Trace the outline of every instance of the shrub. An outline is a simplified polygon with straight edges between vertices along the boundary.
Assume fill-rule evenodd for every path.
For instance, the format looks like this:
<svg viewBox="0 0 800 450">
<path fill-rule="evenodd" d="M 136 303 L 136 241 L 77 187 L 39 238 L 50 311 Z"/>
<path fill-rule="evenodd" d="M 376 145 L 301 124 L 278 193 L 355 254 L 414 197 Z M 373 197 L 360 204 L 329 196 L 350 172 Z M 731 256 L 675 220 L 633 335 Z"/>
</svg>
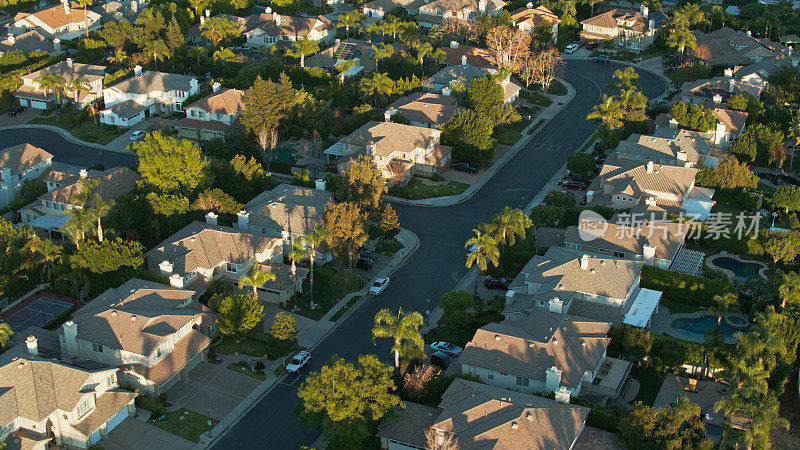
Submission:
<svg viewBox="0 0 800 450">
<path fill-rule="evenodd" d="M 523 90 L 521 96 L 529 102 L 533 104 L 545 107 L 551 106 L 552 102 L 547 96 L 537 91 L 533 91 Z"/>
<path fill-rule="evenodd" d="M 167 394 L 164 392 L 163 392 L 158 395 L 158 402 L 162 403 L 166 403 L 167 401 Z"/>
<path fill-rule="evenodd" d="M 662 291 L 662 300 L 685 304 L 701 306 L 710 306 L 715 304 L 713 299 L 715 295 L 721 295 L 734 290 L 730 284 L 702 277 L 697 277 L 660 269 L 646 265 L 642 270 L 640 287 Z"/>
<path fill-rule="evenodd" d="M 268 358 L 274 360 L 287 355 L 298 347 L 297 340 L 296 338 L 285 340 L 281 340 L 276 338 L 271 335 L 267 335 L 266 341 L 267 355 Z"/>
</svg>

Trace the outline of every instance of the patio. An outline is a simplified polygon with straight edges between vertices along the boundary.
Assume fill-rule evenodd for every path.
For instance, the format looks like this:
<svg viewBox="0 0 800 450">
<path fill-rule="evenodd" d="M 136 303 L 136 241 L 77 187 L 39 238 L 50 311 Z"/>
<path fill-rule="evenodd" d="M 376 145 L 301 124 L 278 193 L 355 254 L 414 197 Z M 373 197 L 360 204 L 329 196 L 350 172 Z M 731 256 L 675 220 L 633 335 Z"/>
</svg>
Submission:
<svg viewBox="0 0 800 450">
<path fill-rule="evenodd" d="M 730 390 L 728 386 L 717 382 L 700 380 L 696 382 L 696 387 L 693 388 L 689 378 L 679 376 L 672 374 L 668 374 L 665 379 L 654 403 L 653 407 L 657 408 L 669 405 L 676 402 L 677 396 L 682 395 L 686 396 L 689 400 L 701 407 L 702 413 L 709 415 L 705 423 L 718 426 L 721 426 L 723 419 L 723 415 L 714 411 L 714 404 L 719 400 L 725 397 L 729 394 Z"/>
</svg>

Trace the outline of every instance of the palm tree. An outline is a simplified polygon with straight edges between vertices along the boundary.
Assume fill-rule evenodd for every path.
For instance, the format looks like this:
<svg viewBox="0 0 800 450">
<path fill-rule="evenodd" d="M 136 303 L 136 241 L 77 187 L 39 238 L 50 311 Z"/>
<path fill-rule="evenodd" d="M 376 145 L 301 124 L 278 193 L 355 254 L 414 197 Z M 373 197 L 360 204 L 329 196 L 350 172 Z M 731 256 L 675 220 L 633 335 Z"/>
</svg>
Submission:
<svg viewBox="0 0 800 450">
<path fill-rule="evenodd" d="M 73 95 L 74 102 L 77 104 L 79 101 L 80 92 L 90 92 L 90 87 L 86 79 L 86 78 L 79 76 L 69 82 L 66 86 L 68 90 L 72 91 Z"/>
<path fill-rule="evenodd" d="M 223 40 L 238 36 L 240 32 L 238 25 L 225 17 L 215 17 L 205 22 L 201 27 L 201 35 L 209 41 L 215 46 Z"/>
<path fill-rule="evenodd" d="M 60 75 L 52 73 L 49 73 L 38 78 L 39 88 L 45 92 L 45 95 L 51 92 L 55 93 L 56 99 L 55 108 L 58 120 L 59 115 L 58 110 L 62 91 L 66 83 L 65 79 Z"/>
<path fill-rule="evenodd" d="M 704 348 L 704 376 L 708 377 L 708 369 L 712 361 L 721 349 L 723 348 L 725 337 L 718 328 L 708 328 L 705 333 Z"/>
<path fill-rule="evenodd" d="M 276 277 L 273 272 L 261 270 L 254 267 L 250 275 L 245 275 L 239 278 L 238 287 L 243 290 L 246 287 L 251 287 L 253 291 L 253 294 L 256 299 L 258 298 L 257 288 L 262 286 L 269 281 L 275 281 Z"/>
<path fill-rule="evenodd" d="M 190 57 L 192 57 L 196 58 L 197 63 L 198 67 L 200 64 L 200 60 L 201 58 L 206 56 L 208 52 L 206 48 L 202 47 L 195 47 L 193 46 L 188 48 L 188 52 Z"/>
<path fill-rule="evenodd" d="M 124 65 L 128 58 L 128 54 L 122 49 L 117 49 L 113 55 L 108 57 L 108 61 L 115 64 Z"/>
<path fill-rule="evenodd" d="M 81 204 L 81 207 L 91 219 L 92 222 L 96 222 L 97 237 L 99 242 L 103 242 L 103 232 L 101 220 L 114 205 L 114 199 L 106 203 L 99 194 L 99 189 L 100 183 L 98 179 L 85 179 L 80 182 L 81 190 L 79 194 L 75 195 L 75 199 Z"/>
<path fill-rule="evenodd" d="M 372 35 L 381 33 L 380 26 L 376 23 L 371 23 L 363 27 L 359 31 L 359 32 L 366 35 L 369 43 L 371 44 L 371 39 Z"/>
<path fill-rule="evenodd" d="M 800 112 L 794 111 L 791 117 L 791 120 L 789 125 L 788 136 L 791 140 L 793 144 L 792 147 L 792 152 L 790 162 L 789 171 L 792 172 L 793 160 L 794 156 L 798 146 L 800 145 Z"/>
<path fill-rule="evenodd" d="M 705 21 L 705 14 L 700 8 L 700 4 L 694 3 L 696 4 L 687 4 L 676 12 L 673 17 L 672 23 L 675 28 L 689 28 Z"/>
<path fill-rule="evenodd" d="M 314 265 L 316 249 L 326 240 L 327 235 L 327 231 L 321 222 L 317 222 L 309 234 L 303 236 L 302 241 L 308 248 L 308 254 L 310 265 L 310 306 L 314 307 L 314 297 L 313 293 L 314 283 Z"/>
<path fill-rule="evenodd" d="M 88 37 L 88 24 L 87 7 L 91 5 L 92 5 L 93 1 L 91 0 L 77 0 L 78 4 L 83 7 L 84 11 L 84 20 L 85 36 Z"/>
<path fill-rule="evenodd" d="M 470 269 L 477 263 L 479 270 L 476 270 L 474 290 L 474 295 L 477 296 L 478 282 L 478 277 L 481 271 L 487 270 L 489 262 L 496 267 L 499 265 L 499 251 L 497 247 L 497 241 L 490 233 L 482 232 L 478 229 L 473 229 L 475 236 L 466 241 L 465 246 L 468 250 L 466 262 L 466 268 Z"/>
<path fill-rule="evenodd" d="M 594 106 L 593 110 L 587 117 L 587 119 L 594 119 L 601 122 L 605 127 L 609 131 L 613 130 L 622 126 L 622 118 L 624 117 L 624 113 L 618 100 L 603 93 L 600 103 Z"/>
<path fill-rule="evenodd" d="M 30 243 L 30 248 L 32 252 L 41 256 L 43 264 L 41 276 L 43 281 L 45 272 L 47 273 L 49 286 L 52 288 L 52 272 L 55 265 L 61 258 L 62 254 L 62 248 L 48 239 L 42 240 L 38 238 L 34 238 Z"/>
<path fill-rule="evenodd" d="M 489 224 L 489 229 L 496 241 L 502 244 L 503 266 L 505 270 L 505 249 L 506 245 L 514 246 L 517 235 L 522 239 L 526 238 L 526 230 L 533 225 L 532 219 L 521 210 L 505 206 L 501 212 L 494 216 Z"/>
<path fill-rule="evenodd" d="M 355 65 L 355 60 L 341 60 L 336 62 L 334 66 L 339 73 L 340 77 L 341 84 L 345 83 L 344 82 L 345 76 L 348 76 L 351 70 Z"/>
<path fill-rule="evenodd" d="M 213 53 L 212 57 L 215 62 L 219 62 L 220 66 L 222 66 L 224 73 L 224 62 L 236 57 L 236 55 L 230 48 L 222 47 Z"/>
<path fill-rule="evenodd" d="M 737 293 L 729 292 L 724 294 L 715 295 L 713 299 L 715 304 L 709 307 L 709 311 L 713 312 L 718 318 L 718 326 L 720 325 L 723 316 L 734 309 L 734 307 L 738 306 L 739 299 Z"/>
<path fill-rule="evenodd" d="M 150 56 L 153 60 L 155 69 L 157 70 L 157 63 L 164 60 L 170 53 L 169 48 L 166 44 L 162 39 L 157 39 L 149 41 L 145 44 L 145 50 L 146 54 Z"/>
<path fill-rule="evenodd" d="M 620 88 L 624 88 L 635 87 L 639 78 L 639 75 L 632 66 L 628 66 L 623 69 L 618 69 L 613 72 L 612 77 L 617 80 Z"/>
<path fill-rule="evenodd" d="M 387 73 L 379 73 L 375 72 L 371 77 L 366 77 L 361 80 L 361 91 L 367 96 L 372 96 L 374 106 L 379 107 L 384 104 L 387 97 L 393 93 L 394 88 L 394 84 L 393 80 L 389 78 Z"/>
<path fill-rule="evenodd" d="M 350 28 L 360 25 L 364 21 L 364 16 L 356 9 L 354 9 L 342 14 L 337 17 L 338 24 L 335 26 L 338 28 L 344 27 L 346 31 L 346 37 L 350 38 L 349 37 L 349 32 Z"/>
<path fill-rule="evenodd" d="M 687 27 L 678 27 L 670 30 L 667 42 L 668 45 L 676 49 L 680 55 L 681 61 L 684 56 L 684 52 L 686 48 L 695 49 L 697 45 L 696 37 Z"/>
<path fill-rule="evenodd" d="M 287 55 L 294 57 L 300 57 L 300 66 L 304 68 L 304 60 L 305 56 L 313 55 L 319 51 L 319 45 L 317 41 L 313 41 L 306 37 L 294 42 L 293 45 L 294 50 L 287 51 Z"/>
<path fill-rule="evenodd" d="M 421 74 L 424 74 L 423 68 L 424 58 L 429 57 L 429 56 L 435 59 L 440 60 L 444 58 L 445 54 L 443 50 L 438 48 L 434 49 L 432 45 L 428 42 L 421 42 L 423 43 L 418 43 L 414 46 L 417 51 L 417 58 L 420 64 Z"/>
<path fill-rule="evenodd" d="M 291 248 L 287 256 L 291 262 L 291 269 L 293 288 L 292 287 L 295 308 L 297 304 L 297 294 L 296 271 L 296 264 L 307 257 L 308 253 L 303 246 L 302 240 L 295 240 L 292 244 Z"/>
<path fill-rule="evenodd" d="M 594 16 L 593 12 L 594 6 L 595 4 L 600 3 L 605 0 L 583 0 L 583 3 L 589 4 L 591 8 L 590 17 L 592 17 Z"/>
<path fill-rule="evenodd" d="M 66 211 L 70 217 L 63 229 L 64 233 L 74 242 L 77 248 L 79 248 L 81 243 L 85 238 L 87 231 L 91 229 L 93 225 L 93 218 L 89 212 L 83 208 L 71 208 Z"/>
<path fill-rule="evenodd" d="M 426 388 L 428 384 L 434 377 L 436 369 L 430 365 L 418 365 L 414 370 L 405 374 L 404 379 L 403 391 L 412 398 L 415 402 L 424 402 L 426 395 Z"/>
<path fill-rule="evenodd" d="M 387 308 L 383 308 L 375 315 L 374 322 L 374 326 L 372 330 L 372 339 L 374 344 L 376 338 L 389 338 L 394 340 L 394 344 L 391 351 L 394 355 L 394 365 L 396 370 L 399 370 L 400 364 L 400 354 L 409 355 L 424 353 L 424 342 L 419 329 L 424 324 L 424 319 L 421 314 L 415 311 L 407 314 L 403 313 L 402 308 L 398 310 L 397 315 Z"/>
<path fill-rule="evenodd" d="M 407 26 L 402 20 L 395 16 L 390 16 L 392 17 L 388 20 L 383 21 L 383 25 L 385 30 L 387 34 L 391 34 L 394 42 L 398 33 L 402 32 Z"/>
<path fill-rule="evenodd" d="M 6 345 L 11 339 L 13 337 L 14 333 L 10 326 L 4 322 L 0 322 L 0 349 L 3 349 Z"/>
<path fill-rule="evenodd" d="M 380 60 L 384 59 L 389 58 L 394 54 L 394 48 L 391 44 L 383 43 L 378 45 L 374 45 L 371 47 L 373 51 L 373 58 L 376 62 L 376 66 L 380 64 Z"/>
<path fill-rule="evenodd" d="M 643 109 L 647 106 L 647 97 L 640 91 L 633 87 L 628 88 L 630 89 L 622 89 L 618 97 L 623 108 L 628 112 Z"/>
</svg>

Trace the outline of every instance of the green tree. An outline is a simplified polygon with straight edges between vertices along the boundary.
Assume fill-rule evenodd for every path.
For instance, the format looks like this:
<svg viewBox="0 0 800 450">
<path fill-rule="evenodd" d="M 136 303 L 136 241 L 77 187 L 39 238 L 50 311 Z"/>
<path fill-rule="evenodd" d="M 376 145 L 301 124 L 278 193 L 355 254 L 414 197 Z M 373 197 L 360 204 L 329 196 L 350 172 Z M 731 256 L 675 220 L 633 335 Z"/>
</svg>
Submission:
<svg viewBox="0 0 800 450">
<path fill-rule="evenodd" d="M 303 37 L 293 43 L 293 49 L 287 50 L 287 55 L 294 57 L 298 57 L 300 60 L 300 68 L 304 67 L 304 63 L 305 57 L 315 54 L 319 51 L 319 45 L 317 41 L 311 40 L 307 37 Z"/>
<path fill-rule="evenodd" d="M 589 121 L 593 119 L 603 124 L 606 130 L 609 132 L 622 126 L 622 119 L 624 116 L 624 112 L 620 103 L 616 98 L 602 94 L 601 102 L 593 107 L 593 111 L 586 116 Z"/>
<path fill-rule="evenodd" d="M 312 372 L 303 382 L 297 393 L 302 402 L 296 411 L 300 418 L 300 423 L 306 426 L 313 427 L 321 426 L 329 440 L 328 445 L 332 448 L 354 450 L 361 449 L 366 439 L 371 435 L 370 430 L 371 425 L 381 419 L 394 407 L 400 403 L 399 397 L 392 393 L 396 388 L 392 379 L 391 372 L 375 355 L 359 355 L 357 366 L 347 362 L 339 356 L 333 356 L 330 361 L 317 372 Z"/>
<path fill-rule="evenodd" d="M 39 84 L 39 89 L 43 90 L 46 95 L 52 92 L 56 97 L 55 107 L 57 118 L 59 109 L 60 99 L 66 84 L 65 79 L 61 75 L 53 73 L 48 73 L 36 79 Z"/>
<path fill-rule="evenodd" d="M 323 221 L 326 232 L 326 241 L 338 260 L 342 261 L 347 258 L 351 269 L 353 252 L 367 242 L 368 238 L 365 221 L 359 208 L 356 204 L 348 202 L 340 203 L 329 202 L 326 206 Z"/>
<path fill-rule="evenodd" d="M 387 235 L 394 233 L 399 227 L 399 222 L 397 214 L 390 204 L 386 203 L 384 207 L 381 215 L 381 219 L 379 225 L 384 234 Z"/>
<path fill-rule="evenodd" d="M 786 232 L 777 230 L 775 231 L 760 231 L 758 238 L 758 242 L 763 252 L 770 256 L 776 265 L 780 260 L 788 263 L 793 262 L 800 250 L 800 238 L 797 232 Z"/>
<path fill-rule="evenodd" d="M 686 102 L 676 102 L 672 107 L 670 112 L 676 120 L 681 128 L 697 131 L 705 132 L 713 129 L 715 122 L 715 118 L 711 109 L 699 104 L 690 104 Z"/>
<path fill-rule="evenodd" d="M 501 85 L 491 76 L 487 75 L 475 79 L 471 82 L 467 90 L 466 97 L 467 106 L 478 114 L 489 117 L 493 108 L 504 103 L 504 91 Z"/>
<path fill-rule="evenodd" d="M 379 68 L 381 59 L 386 59 L 391 57 L 394 52 L 394 48 L 391 44 L 387 43 L 383 43 L 376 45 L 372 45 L 373 54 L 372 56 L 375 61 Z"/>
<path fill-rule="evenodd" d="M 73 99 L 76 104 L 78 103 L 81 92 L 87 92 L 91 89 L 85 77 L 79 76 L 69 82 L 65 85 L 67 90 L 71 91 L 73 95 Z"/>
<path fill-rule="evenodd" d="M 214 17 L 205 21 L 205 23 L 201 25 L 201 35 L 215 46 L 219 44 L 222 41 L 235 38 L 239 36 L 240 32 L 238 24 L 225 17 Z"/>
<path fill-rule="evenodd" d="M 628 66 L 623 69 L 618 69 L 613 72 L 612 77 L 613 79 L 617 80 L 617 83 L 620 89 L 629 89 L 637 86 L 637 83 L 639 79 L 639 75 L 632 66 Z"/>
<path fill-rule="evenodd" d="M 334 65 L 335 69 L 339 72 L 340 80 L 341 84 L 344 84 L 345 77 L 348 76 L 351 70 L 356 64 L 355 60 L 339 60 Z"/>
<path fill-rule="evenodd" d="M 235 294 L 222 297 L 215 306 L 219 315 L 217 321 L 219 327 L 220 333 L 238 338 L 242 337 L 261 323 L 263 319 L 263 305 L 257 298 L 249 294 Z"/>
<path fill-rule="evenodd" d="M 76 253 L 68 257 L 73 268 L 79 268 L 87 270 L 92 273 L 99 274 L 111 272 L 115 271 L 122 267 L 127 267 L 138 268 L 144 264 L 144 256 L 141 245 L 137 242 L 124 240 L 119 237 L 113 240 L 108 239 L 101 242 L 89 241 L 83 246 L 77 249 Z"/>
<path fill-rule="evenodd" d="M 471 317 L 469 310 L 473 307 L 475 299 L 473 295 L 463 290 L 458 290 L 445 293 L 440 297 L 439 306 L 443 311 L 443 321 L 453 324 L 458 327 L 464 327 L 469 324 Z"/>
<path fill-rule="evenodd" d="M 499 265 L 499 251 L 497 247 L 497 240 L 489 233 L 483 232 L 477 229 L 473 229 L 474 236 L 466 241 L 465 247 L 468 251 L 466 262 L 466 268 L 468 269 L 473 267 L 476 263 L 479 268 L 475 272 L 474 294 L 477 296 L 478 282 L 478 278 L 481 271 L 487 270 L 489 262 L 496 267 Z"/>
<path fill-rule="evenodd" d="M 702 186 L 723 189 L 755 189 L 760 178 L 754 174 L 746 163 L 740 162 L 735 157 L 727 157 L 716 164 L 713 168 L 707 167 L 702 168 L 697 176 L 698 184 L 702 177 L 705 177 Z"/>
<path fill-rule="evenodd" d="M 49 286 L 52 288 L 52 273 L 55 266 L 62 258 L 62 248 L 48 239 L 42 240 L 35 236 L 29 243 L 30 249 L 36 254 L 40 255 L 42 262 L 42 279 L 44 279 L 44 274 L 46 271 Z"/>
<path fill-rule="evenodd" d="M 295 240 L 292 244 L 289 252 L 287 256 L 291 263 L 292 286 L 293 300 L 295 306 L 297 303 L 297 282 L 296 277 L 297 263 L 307 257 L 308 253 L 303 245 L 302 240 Z"/>
<path fill-rule="evenodd" d="M 11 339 L 13 337 L 14 333 L 10 326 L 4 322 L 0 322 L 0 349 L 3 349 Z"/>
<path fill-rule="evenodd" d="M 692 50 L 697 47 L 697 43 L 696 38 L 692 32 L 688 28 L 682 27 L 676 27 L 669 30 L 667 41 L 667 45 L 675 49 L 679 53 L 681 61 L 684 57 L 686 48 Z"/>
<path fill-rule="evenodd" d="M 567 163 L 567 167 L 571 175 L 572 174 L 588 177 L 593 172 L 595 165 L 595 160 L 592 154 L 582 152 L 571 155 L 568 159 Z"/>
<path fill-rule="evenodd" d="M 425 41 L 417 43 L 414 46 L 417 52 L 417 59 L 420 65 L 420 73 L 424 76 L 424 59 L 429 57 L 437 60 L 441 60 L 445 58 L 445 54 L 443 50 L 439 48 L 434 48 L 430 43 Z"/>
<path fill-rule="evenodd" d="M 270 334 L 277 339 L 285 341 L 290 339 L 298 333 L 295 327 L 296 320 L 290 315 L 281 311 L 276 314 L 270 329 Z"/>
<path fill-rule="evenodd" d="M 790 161 L 789 172 L 793 171 L 793 160 L 798 147 L 800 144 L 800 112 L 796 111 L 792 114 L 788 130 L 787 137 L 791 142 L 792 144 L 791 158 Z"/>
<path fill-rule="evenodd" d="M 453 115 L 441 128 L 441 141 L 443 145 L 453 146 L 453 158 L 480 164 L 485 164 L 490 161 L 494 153 L 495 141 L 492 136 L 493 124 L 488 117 L 477 114 L 470 110 L 462 110 Z"/>
<path fill-rule="evenodd" d="M 391 351 L 394 356 L 394 368 L 399 371 L 401 355 L 406 358 L 415 358 L 424 355 L 424 342 L 419 328 L 424 324 L 424 319 L 419 312 L 404 313 L 400 308 L 396 314 L 387 308 L 383 308 L 375 315 L 372 333 L 373 344 L 377 338 L 388 338 L 393 340 L 393 345 Z"/>
<path fill-rule="evenodd" d="M 155 39 L 147 41 L 144 48 L 145 52 L 152 60 L 154 64 L 155 69 L 158 70 L 158 66 L 157 65 L 159 61 L 162 61 L 167 58 L 170 54 L 170 49 L 162 39 Z"/>
<path fill-rule="evenodd" d="M 244 99 L 245 110 L 241 117 L 241 122 L 244 127 L 255 136 L 262 152 L 262 156 L 268 172 L 272 159 L 272 151 L 278 143 L 278 129 L 280 122 L 292 109 L 300 99 L 298 92 L 293 89 L 291 82 L 285 74 L 281 73 L 279 84 L 264 80 L 258 75 L 251 88 L 245 90 Z"/>
<path fill-rule="evenodd" d="M 370 218 L 374 217 L 379 213 L 384 194 L 387 190 L 385 186 L 385 180 L 381 171 L 370 156 L 362 155 L 356 159 L 349 162 L 341 173 L 342 189 L 340 195 L 343 200 L 353 203 Z"/>
<path fill-rule="evenodd" d="M 505 206 L 502 211 L 494 216 L 489 223 L 487 228 L 498 243 L 502 244 L 503 268 L 505 268 L 506 245 L 514 246 L 516 241 L 517 236 L 524 240 L 526 236 L 526 230 L 533 225 L 532 220 L 520 209 L 511 208 L 510 206 Z"/>
<path fill-rule="evenodd" d="M 99 242 L 103 242 L 104 235 L 101 221 L 115 204 L 115 200 L 104 201 L 100 194 L 100 180 L 96 179 L 82 179 L 80 182 L 80 190 L 74 197 L 84 211 L 88 216 L 96 225 L 97 238 Z"/>
<path fill-rule="evenodd" d="M 260 269 L 254 267 L 249 275 L 245 275 L 241 276 L 238 282 L 239 289 L 252 288 L 253 293 L 253 297 L 258 298 L 257 288 L 261 287 L 267 282 L 276 280 L 276 276 L 273 272 Z"/>
<path fill-rule="evenodd" d="M 233 197 L 218 188 L 214 188 L 212 189 L 207 189 L 200 194 L 194 204 L 194 208 L 205 212 L 212 211 L 219 213 L 230 214 L 235 214 L 243 209 L 243 205 L 235 200 Z"/>
<path fill-rule="evenodd" d="M 194 141 L 179 139 L 162 134 L 159 130 L 149 134 L 142 140 L 131 145 L 132 150 L 138 157 L 138 170 L 146 182 L 160 191 L 167 193 L 185 193 L 195 191 L 205 180 L 205 170 L 208 164 L 200 149 Z"/>
<path fill-rule="evenodd" d="M 739 134 L 731 145 L 730 150 L 735 155 L 741 160 L 749 162 L 757 161 L 762 164 L 766 165 L 770 158 L 770 149 L 784 141 L 784 135 L 780 130 L 776 130 L 760 123 L 756 123 L 751 126 L 748 126 L 743 133 Z"/>
<path fill-rule="evenodd" d="M 90 211 L 80 208 L 71 208 L 67 210 L 69 218 L 63 229 L 64 233 L 75 243 L 76 248 L 80 248 L 80 244 L 85 240 L 85 234 L 93 227 L 93 218 Z"/>
<path fill-rule="evenodd" d="M 716 315 L 717 315 L 718 325 L 719 327 L 721 325 L 722 317 L 728 313 L 738 309 L 739 303 L 738 294 L 731 292 L 727 292 L 727 293 L 715 295 L 713 298 L 714 304 L 708 309 Z"/>
<path fill-rule="evenodd" d="M 372 98 L 373 106 L 380 107 L 385 105 L 388 96 L 394 92 L 395 84 L 393 80 L 389 77 L 387 73 L 374 72 L 371 76 L 362 78 L 360 84 L 360 89 L 366 98 Z"/>
<path fill-rule="evenodd" d="M 358 9 L 354 9 L 338 16 L 337 17 L 337 28 L 345 28 L 346 33 L 346 37 L 349 38 L 349 32 L 351 27 L 356 27 L 360 25 L 364 20 L 364 16 Z"/>
<path fill-rule="evenodd" d="M 772 199 L 773 204 L 777 207 L 784 208 L 786 213 L 790 210 L 795 211 L 800 209 L 800 187 L 790 184 L 781 186 L 774 192 Z"/>
<path fill-rule="evenodd" d="M 317 222 L 311 231 L 302 238 L 304 244 L 308 247 L 309 251 L 308 253 L 310 266 L 310 305 L 314 306 L 314 272 L 316 251 L 322 243 L 326 241 L 327 231 L 323 223 Z"/>
<path fill-rule="evenodd" d="M 530 215 L 534 228 L 553 227 L 557 227 L 562 221 L 564 212 L 561 208 L 551 205 L 536 205 L 531 211 Z"/>
</svg>

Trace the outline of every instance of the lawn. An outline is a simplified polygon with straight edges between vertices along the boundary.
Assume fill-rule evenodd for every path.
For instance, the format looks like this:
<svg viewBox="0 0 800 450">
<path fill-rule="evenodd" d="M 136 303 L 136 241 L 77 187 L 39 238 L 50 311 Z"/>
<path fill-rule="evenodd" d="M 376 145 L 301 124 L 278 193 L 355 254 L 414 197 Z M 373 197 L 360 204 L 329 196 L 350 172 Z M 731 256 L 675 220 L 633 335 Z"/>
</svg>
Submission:
<svg viewBox="0 0 800 450">
<path fill-rule="evenodd" d="M 166 419 L 161 421 L 151 422 L 151 424 L 161 429 L 193 442 L 198 442 L 202 433 L 208 431 L 209 427 L 207 421 L 211 421 L 212 429 L 219 421 L 187 409 L 182 408 L 176 411 L 166 413 Z"/>
<path fill-rule="evenodd" d="M 298 298 L 298 305 L 303 311 L 304 315 L 317 319 L 321 317 L 331 309 L 338 301 L 349 293 L 361 289 L 364 285 L 366 281 L 362 276 L 354 272 L 350 272 L 345 269 L 338 270 L 327 267 L 315 267 L 314 274 L 314 301 L 317 306 L 315 310 L 310 310 L 309 306 L 310 300 L 310 292 L 304 292 Z M 349 276 L 344 275 L 349 273 Z"/>
<path fill-rule="evenodd" d="M 693 305 L 689 305 L 670 301 L 666 301 L 662 300 L 660 304 L 665 307 L 669 310 L 671 314 L 682 313 L 692 313 L 701 310 L 700 306 Z"/>
<path fill-rule="evenodd" d="M 231 355 L 237 352 L 240 354 L 257 357 L 263 357 L 267 352 L 267 344 L 263 341 L 250 337 L 246 337 L 237 343 L 235 338 L 231 336 L 224 336 L 223 341 L 213 347 L 215 352 L 219 354 Z"/>
<path fill-rule="evenodd" d="M 262 381 L 266 379 L 266 376 L 263 374 L 256 373 L 251 370 L 250 365 L 245 362 L 241 362 L 237 363 L 231 363 L 226 367 L 231 370 L 251 377 Z"/>
<path fill-rule="evenodd" d="M 403 198 L 410 199 L 422 199 L 446 196 L 457 195 L 463 193 L 470 185 L 461 182 L 451 181 L 445 184 L 437 185 L 428 185 L 423 183 L 417 178 L 412 178 L 406 186 L 397 187 L 393 187 L 389 190 L 389 194 Z"/>
<path fill-rule="evenodd" d="M 378 239 L 376 243 L 375 250 L 377 253 L 389 256 L 394 256 L 395 253 L 403 248 L 403 244 L 398 241 L 395 236 L 387 236 Z"/>
<path fill-rule="evenodd" d="M 29 123 L 38 124 L 50 125 L 65 129 L 77 138 L 89 142 L 105 145 L 112 141 L 123 133 L 123 130 L 117 127 L 102 125 L 95 126 L 94 122 L 92 119 L 83 121 L 76 129 L 72 114 L 61 113 L 57 119 L 55 114 L 47 117 L 36 117 Z"/>
<path fill-rule="evenodd" d="M 631 403 L 635 403 L 636 401 L 640 401 L 645 404 L 652 406 L 657 397 L 665 378 L 665 374 L 652 368 L 634 367 L 631 370 L 631 377 L 640 383 L 640 388 L 638 394 Z"/>
<path fill-rule="evenodd" d="M 513 146 L 523 135 L 518 131 L 508 128 L 504 125 L 500 125 L 495 128 L 493 133 L 493 137 L 501 144 L 509 146 Z"/>
<path fill-rule="evenodd" d="M 329 321 L 334 322 L 338 321 L 343 315 L 361 299 L 364 297 L 356 295 L 349 300 L 348 299 L 347 303 L 329 318 Z"/>
</svg>

